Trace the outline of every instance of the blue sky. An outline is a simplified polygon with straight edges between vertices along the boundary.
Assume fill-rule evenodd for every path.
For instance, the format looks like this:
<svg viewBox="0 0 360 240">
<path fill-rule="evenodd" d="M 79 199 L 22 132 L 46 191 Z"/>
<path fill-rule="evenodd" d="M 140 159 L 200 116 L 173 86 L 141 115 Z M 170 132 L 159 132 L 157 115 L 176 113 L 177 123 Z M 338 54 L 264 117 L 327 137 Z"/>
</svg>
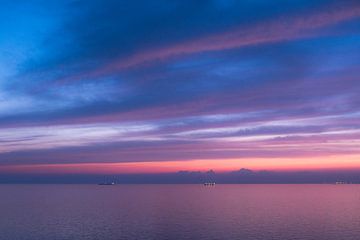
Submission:
<svg viewBox="0 0 360 240">
<path fill-rule="evenodd" d="M 360 6 L 358 1 L 218 1 L 52 1 L 15 1 L 2 0 L 0 10 L 0 172 L 62 172 L 72 165 L 77 172 L 86 172 L 95 164 L 104 166 L 103 172 L 109 171 L 105 164 L 117 164 L 118 172 L 149 172 L 187 170 L 204 170 L 210 167 L 223 171 L 245 167 L 257 169 L 356 169 L 360 167 L 359 137 L 360 97 L 359 67 L 360 61 Z"/>
</svg>

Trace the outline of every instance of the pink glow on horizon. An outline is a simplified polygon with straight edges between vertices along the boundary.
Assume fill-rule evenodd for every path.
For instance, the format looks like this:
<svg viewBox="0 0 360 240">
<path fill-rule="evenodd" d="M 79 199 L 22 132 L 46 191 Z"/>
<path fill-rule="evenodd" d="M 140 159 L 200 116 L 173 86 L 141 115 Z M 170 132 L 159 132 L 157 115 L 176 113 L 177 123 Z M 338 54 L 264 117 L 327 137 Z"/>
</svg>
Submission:
<svg viewBox="0 0 360 240">
<path fill-rule="evenodd" d="M 200 160 L 176 161 L 146 162 L 103 163 L 82 163 L 60 164 L 45 164 L 23 165 L 0 166 L 0 173 L 25 173 L 48 174 L 122 174 L 145 173 L 168 173 L 180 171 L 207 171 L 211 169 L 217 172 L 226 172 L 239 170 L 241 168 L 247 168 L 258 171 L 260 170 L 281 171 L 324 170 L 353 170 L 360 169 L 360 155 L 334 155 L 336 156 L 297 158 L 271 158 L 230 159 Z"/>
</svg>

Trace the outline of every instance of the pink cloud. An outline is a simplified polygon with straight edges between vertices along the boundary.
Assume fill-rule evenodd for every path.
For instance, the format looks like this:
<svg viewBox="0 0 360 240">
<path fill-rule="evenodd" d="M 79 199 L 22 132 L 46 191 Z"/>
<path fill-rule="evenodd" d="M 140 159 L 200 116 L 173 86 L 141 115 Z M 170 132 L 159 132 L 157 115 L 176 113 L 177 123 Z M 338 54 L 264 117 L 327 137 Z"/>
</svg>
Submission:
<svg viewBox="0 0 360 240">
<path fill-rule="evenodd" d="M 60 82 L 64 82 L 88 77 L 97 77 L 113 73 L 114 72 L 144 64 L 162 60 L 178 56 L 203 52 L 216 51 L 259 45 L 312 37 L 321 35 L 322 33 L 314 31 L 320 28 L 329 26 L 360 17 L 360 7 L 356 6 L 351 8 L 330 9 L 324 10 L 319 13 L 302 16 L 300 15 L 293 17 L 283 17 L 276 20 L 242 28 L 219 33 L 163 47 L 159 47 L 141 51 L 134 54 L 126 58 L 117 59 L 109 64 L 84 74 L 67 78 L 61 79 Z"/>
</svg>

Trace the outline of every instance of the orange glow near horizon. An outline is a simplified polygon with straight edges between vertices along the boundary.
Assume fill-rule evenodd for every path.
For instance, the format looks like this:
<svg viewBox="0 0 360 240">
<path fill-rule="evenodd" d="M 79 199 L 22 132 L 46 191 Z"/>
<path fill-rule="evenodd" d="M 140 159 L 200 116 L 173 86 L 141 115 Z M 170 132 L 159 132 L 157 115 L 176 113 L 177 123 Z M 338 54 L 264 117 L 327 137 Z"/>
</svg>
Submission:
<svg viewBox="0 0 360 240">
<path fill-rule="evenodd" d="M 290 171 L 315 170 L 351 170 L 360 169 L 360 155 L 343 155 L 341 156 L 313 157 L 301 158 L 258 158 L 244 159 L 198 160 L 176 161 L 148 162 L 135 162 L 113 163 L 84 163 L 62 164 L 19 165 L 3 166 L 0 167 L 0 172 L 13 173 L 38 173 L 45 174 L 49 173 L 68 174 L 122 174 L 145 173 L 169 173 L 183 170 L 188 171 L 207 171 L 211 169 L 217 172 L 225 172 L 238 170 L 241 168 L 247 168 L 255 170 Z"/>
</svg>

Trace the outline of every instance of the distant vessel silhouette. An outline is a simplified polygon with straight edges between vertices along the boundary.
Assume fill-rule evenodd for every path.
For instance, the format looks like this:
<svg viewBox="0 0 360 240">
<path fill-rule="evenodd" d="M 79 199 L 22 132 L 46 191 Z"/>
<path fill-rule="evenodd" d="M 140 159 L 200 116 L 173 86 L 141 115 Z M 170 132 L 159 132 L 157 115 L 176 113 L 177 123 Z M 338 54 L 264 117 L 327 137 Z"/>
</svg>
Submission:
<svg viewBox="0 0 360 240">
<path fill-rule="evenodd" d="M 338 181 L 334 183 L 337 185 L 343 184 L 347 184 L 347 182 L 342 181 Z"/>
<path fill-rule="evenodd" d="M 215 186 L 216 183 L 214 182 L 208 182 L 204 183 L 204 186 Z"/>
<path fill-rule="evenodd" d="M 103 183 L 99 183 L 98 185 L 116 185 L 116 183 L 114 182 L 107 182 Z"/>
</svg>

